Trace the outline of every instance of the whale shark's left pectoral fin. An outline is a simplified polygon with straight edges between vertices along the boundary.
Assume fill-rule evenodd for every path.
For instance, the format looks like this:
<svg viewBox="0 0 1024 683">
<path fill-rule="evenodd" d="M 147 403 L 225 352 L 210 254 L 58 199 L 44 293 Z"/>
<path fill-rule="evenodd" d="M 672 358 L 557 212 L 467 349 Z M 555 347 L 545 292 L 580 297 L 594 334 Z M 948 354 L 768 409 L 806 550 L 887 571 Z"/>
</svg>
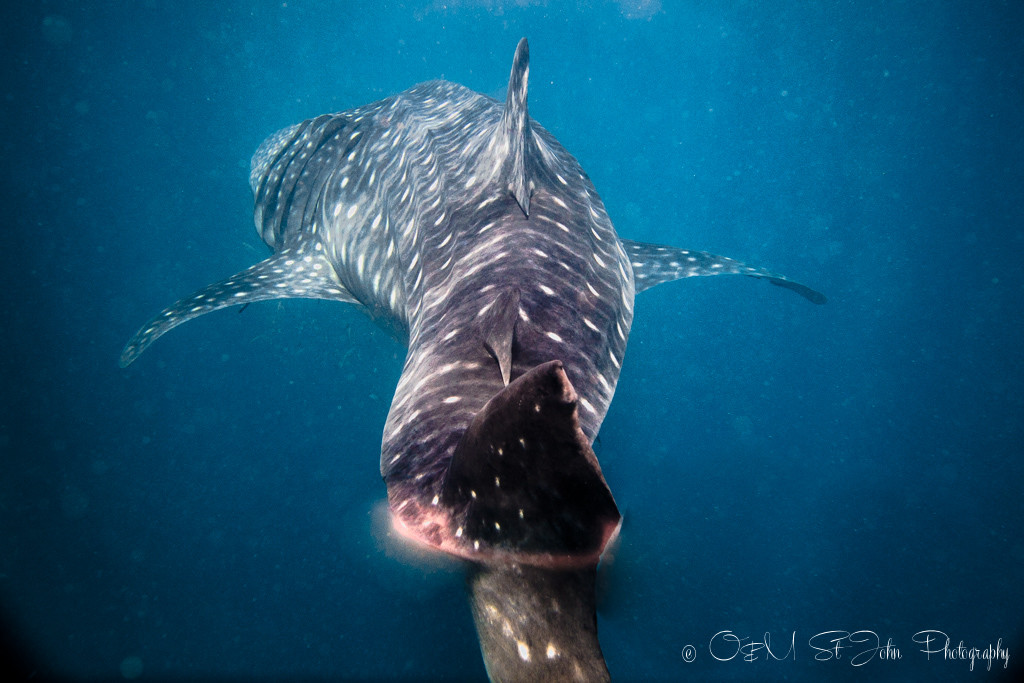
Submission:
<svg viewBox="0 0 1024 683">
<path fill-rule="evenodd" d="M 231 277 L 204 288 L 166 308 L 142 327 L 125 346 L 119 360 L 121 368 L 128 366 L 156 339 L 174 327 L 200 315 L 226 307 L 279 298 L 309 298 L 328 299 L 352 303 L 359 303 L 339 281 L 335 271 L 318 244 L 312 245 L 307 243 L 284 249 L 271 257 Z"/>
<path fill-rule="evenodd" d="M 815 304 L 824 304 L 828 299 L 819 292 L 776 273 L 725 257 L 703 252 L 622 239 L 621 244 L 633 267 L 636 291 L 640 292 L 661 283 L 689 277 L 728 274 L 739 274 L 768 280 L 771 284 L 792 290 Z"/>
</svg>

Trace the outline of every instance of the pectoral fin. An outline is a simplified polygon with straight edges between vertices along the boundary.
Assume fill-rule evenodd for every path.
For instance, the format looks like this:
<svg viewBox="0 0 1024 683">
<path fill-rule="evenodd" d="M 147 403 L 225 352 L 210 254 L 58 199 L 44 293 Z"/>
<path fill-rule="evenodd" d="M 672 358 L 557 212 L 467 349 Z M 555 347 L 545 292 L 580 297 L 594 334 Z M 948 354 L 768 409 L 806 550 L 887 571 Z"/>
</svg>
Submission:
<svg viewBox="0 0 1024 683">
<path fill-rule="evenodd" d="M 661 283 L 689 277 L 728 274 L 739 274 L 768 280 L 771 284 L 792 290 L 815 304 L 823 304 L 828 301 L 824 295 L 806 286 L 790 280 L 784 276 L 725 257 L 703 252 L 627 240 L 620 241 L 633 267 L 636 291 L 640 292 Z"/>
<path fill-rule="evenodd" d="M 119 362 L 121 368 L 129 365 L 155 340 L 174 327 L 193 318 L 225 307 L 272 299 L 289 298 L 316 298 L 358 303 L 340 282 L 330 262 L 319 247 L 319 243 L 303 243 L 291 248 L 286 248 L 267 259 L 227 279 L 204 288 L 166 308 L 142 327 L 124 347 Z"/>
</svg>

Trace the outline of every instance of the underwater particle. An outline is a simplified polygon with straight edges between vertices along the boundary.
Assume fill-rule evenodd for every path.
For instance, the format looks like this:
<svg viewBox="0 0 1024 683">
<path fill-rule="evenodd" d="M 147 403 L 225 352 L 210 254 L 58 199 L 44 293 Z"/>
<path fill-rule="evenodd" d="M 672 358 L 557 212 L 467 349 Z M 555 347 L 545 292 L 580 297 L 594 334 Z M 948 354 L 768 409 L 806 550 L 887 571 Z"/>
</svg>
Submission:
<svg viewBox="0 0 1024 683">
<path fill-rule="evenodd" d="M 141 676 L 143 669 L 143 663 L 141 658 L 133 655 L 123 659 L 120 664 L 120 672 L 125 679 L 132 680 Z"/>
<path fill-rule="evenodd" d="M 733 428 L 738 436 L 742 439 L 750 439 L 754 433 L 754 425 L 753 421 L 749 416 L 743 415 L 738 415 L 733 418 Z"/>
<path fill-rule="evenodd" d="M 71 41 L 73 34 L 73 30 L 70 21 L 66 18 L 60 15 L 48 15 L 43 19 L 41 27 L 42 33 L 45 40 L 52 45 L 58 45 L 65 44 Z"/>
<path fill-rule="evenodd" d="M 79 487 L 72 485 L 67 485 L 60 495 L 60 502 L 61 510 L 68 519 L 75 519 L 80 518 L 85 515 L 89 505 L 89 497 Z"/>
<path fill-rule="evenodd" d="M 642 19 L 643 20 L 650 20 L 662 11 L 662 5 L 661 0 L 615 0 L 615 4 L 617 4 L 623 17 L 628 20 Z"/>
</svg>

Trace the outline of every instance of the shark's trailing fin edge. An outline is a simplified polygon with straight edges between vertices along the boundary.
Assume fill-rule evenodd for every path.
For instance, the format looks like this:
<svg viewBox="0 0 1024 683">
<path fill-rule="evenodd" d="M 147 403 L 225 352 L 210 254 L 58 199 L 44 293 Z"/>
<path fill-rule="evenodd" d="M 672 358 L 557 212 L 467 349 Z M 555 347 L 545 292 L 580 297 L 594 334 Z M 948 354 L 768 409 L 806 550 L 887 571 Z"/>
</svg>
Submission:
<svg viewBox="0 0 1024 683">
<path fill-rule="evenodd" d="M 523 374 L 494 396 L 475 417 L 456 448 L 442 487 L 441 500 L 452 513 L 462 544 L 472 544 L 473 551 L 464 553 L 468 558 L 517 557 L 521 562 L 567 566 L 596 565 L 600 554 L 619 526 L 620 515 L 596 458 L 578 423 L 577 397 L 560 361 L 550 361 Z"/>
<path fill-rule="evenodd" d="M 155 340 L 171 329 L 195 317 L 226 307 L 279 298 L 311 298 L 328 299 L 352 303 L 359 303 L 341 283 L 318 242 L 307 240 L 279 252 L 267 259 L 231 277 L 206 287 L 164 309 L 141 328 L 126 344 L 119 359 L 120 367 L 127 367 Z"/>
<path fill-rule="evenodd" d="M 513 564 L 499 567 L 479 565 L 471 569 L 467 580 L 473 613 L 486 670 L 492 682 L 546 681 L 608 681 L 610 677 L 598 641 L 595 602 L 595 585 L 596 571 L 594 567 L 564 571 Z"/>
<path fill-rule="evenodd" d="M 689 277 L 729 274 L 739 274 L 768 280 L 771 284 L 792 290 L 815 304 L 824 304 L 828 299 L 819 292 L 776 273 L 725 257 L 704 252 L 621 239 L 621 244 L 631 262 L 634 273 L 636 291 L 640 292 L 662 283 Z"/>
<path fill-rule="evenodd" d="M 503 156 L 500 180 L 513 195 L 525 215 L 529 215 L 530 196 L 533 190 L 533 184 L 527 164 L 527 154 L 532 135 L 528 111 L 527 98 L 529 66 L 529 50 L 527 40 L 524 38 L 519 41 L 515 54 L 499 131 L 498 150 Z"/>
</svg>

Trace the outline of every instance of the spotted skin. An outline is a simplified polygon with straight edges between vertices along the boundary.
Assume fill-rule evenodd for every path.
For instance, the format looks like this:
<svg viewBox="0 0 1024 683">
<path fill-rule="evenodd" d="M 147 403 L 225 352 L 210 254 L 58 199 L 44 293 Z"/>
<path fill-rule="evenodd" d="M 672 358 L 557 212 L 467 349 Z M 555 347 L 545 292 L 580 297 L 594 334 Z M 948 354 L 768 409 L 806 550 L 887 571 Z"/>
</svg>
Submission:
<svg viewBox="0 0 1024 683">
<path fill-rule="evenodd" d="M 619 514 L 590 447 L 612 400 L 632 324 L 634 292 L 674 279 L 727 272 L 764 278 L 822 304 L 822 295 L 773 273 L 710 254 L 620 240 L 591 181 L 575 159 L 527 113 L 529 55 L 525 38 L 517 47 L 505 103 L 445 81 L 432 81 L 357 109 L 321 116 L 284 129 L 266 140 L 253 157 L 250 175 L 257 231 L 274 253 L 269 259 L 174 304 L 147 323 L 125 347 L 120 362 L 125 367 L 159 336 L 179 323 L 218 308 L 272 298 L 321 298 L 353 303 L 408 343 L 408 352 L 384 429 L 380 466 L 396 528 L 418 542 L 477 563 L 470 586 L 487 667 L 493 678 L 606 677 L 593 622 L 593 570 L 602 549 L 617 529 Z M 528 619 L 520 612 L 538 596 L 512 593 L 556 586 L 583 621 L 568 627 L 553 611 Z M 574 651 L 565 640 L 569 631 L 594 635 Z M 529 624 L 529 633 L 505 643 L 512 623 Z M 526 655 L 543 643 L 544 656 Z"/>
</svg>

